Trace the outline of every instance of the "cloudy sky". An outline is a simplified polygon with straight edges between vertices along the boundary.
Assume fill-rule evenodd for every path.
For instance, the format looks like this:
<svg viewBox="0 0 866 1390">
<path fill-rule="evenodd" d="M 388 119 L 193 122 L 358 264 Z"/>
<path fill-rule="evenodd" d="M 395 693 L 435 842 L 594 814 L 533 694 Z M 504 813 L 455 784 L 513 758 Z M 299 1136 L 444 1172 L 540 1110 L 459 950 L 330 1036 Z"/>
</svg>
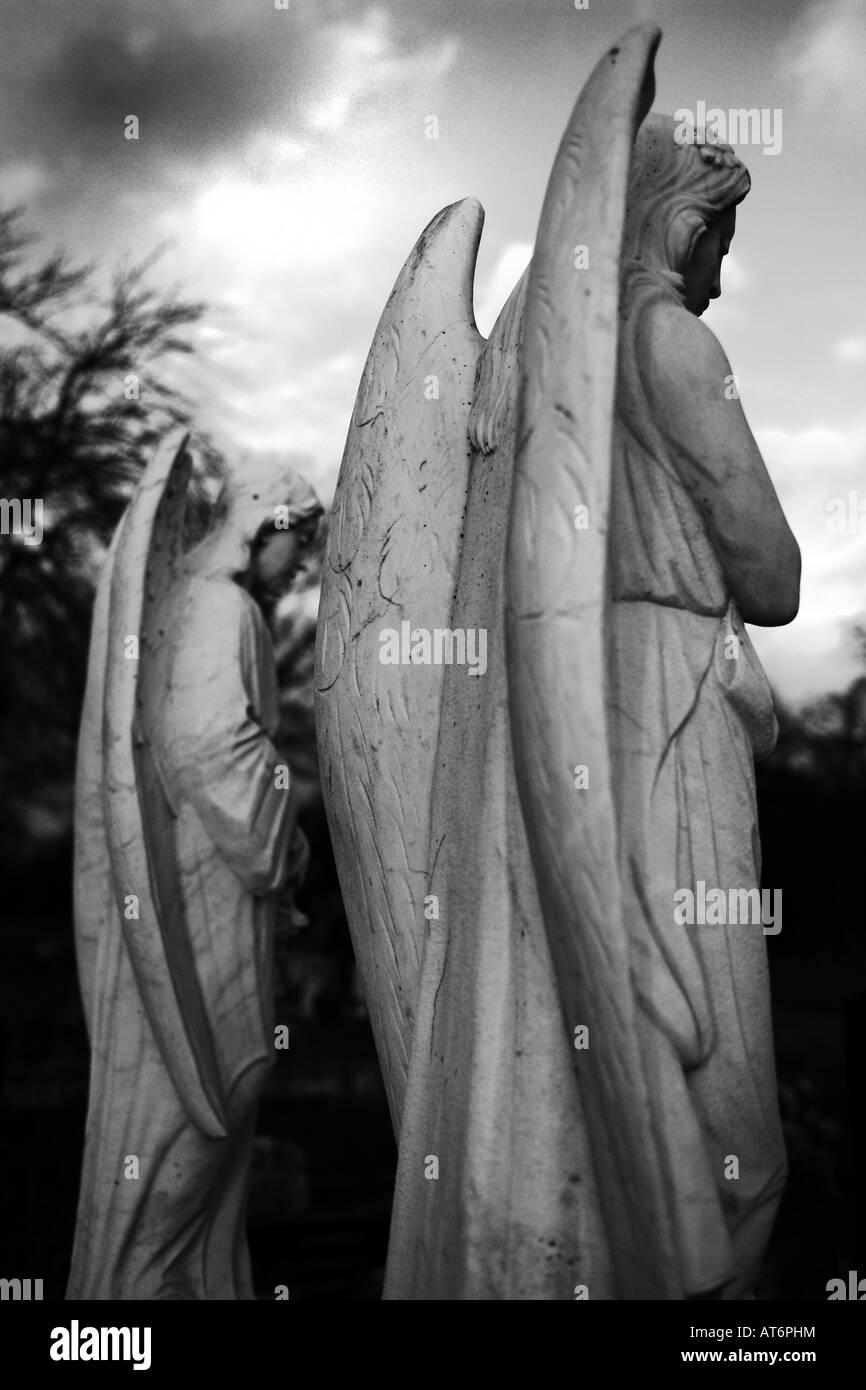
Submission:
<svg viewBox="0 0 866 1390">
<path fill-rule="evenodd" d="M 190 381 L 201 403 L 200 421 L 228 448 L 281 449 L 295 457 L 329 502 L 365 354 L 395 276 L 421 229 L 440 207 L 470 193 L 482 199 L 487 217 L 476 283 L 476 318 L 485 333 L 528 258 L 551 162 L 577 91 L 605 47 L 639 18 L 658 20 L 664 35 L 657 63 L 656 110 L 752 107 L 781 112 L 781 150 L 774 156 L 753 145 L 740 148 L 753 179 L 723 280 L 723 297 L 706 315 L 731 359 L 746 411 L 804 553 L 802 613 L 792 627 L 754 635 L 772 680 L 791 701 L 843 686 L 857 671 L 850 629 L 866 617 L 866 305 L 861 245 L 866 219 L 866 0 L 591 0 L 583 11 L 571 0 L 104 0 L 0 0 L 0 200 L 22 201 L 44 241 L 105 265 L 170 242 L 158 275 L 212 304 Z M 852 523 L 841 535 L 828 530 L 828 504 L 854 493 Z M 124 140 L 124 117 L 139 117 L 140 140 Z M 438 117 L 439 139 L 425 138 L 430 115 Z"/>
</svg>

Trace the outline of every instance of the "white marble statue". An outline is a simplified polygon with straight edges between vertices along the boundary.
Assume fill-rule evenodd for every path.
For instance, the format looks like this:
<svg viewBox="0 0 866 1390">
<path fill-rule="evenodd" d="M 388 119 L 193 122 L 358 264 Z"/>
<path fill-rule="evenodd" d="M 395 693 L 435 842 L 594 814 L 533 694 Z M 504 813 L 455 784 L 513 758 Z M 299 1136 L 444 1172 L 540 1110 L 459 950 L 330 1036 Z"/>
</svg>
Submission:
<svg viewBox="0 0 866 1390">
<path fill-rule="evenodd" d="M 306 860 L 290 773 L 277 749 L 277 687 L 272 643 L 263 615 L 286 588 L 318 523 L 319 503 L 306 482 L 284 466 L 246 467 L 228 477 L 205 537 L 187 554 L 183 546 L 183 517 L 191 465 L 184 444 L 160 451 L 144 474 L 116 534 L 100 583 L 95 611 L 76 785 L 75 921 L 80 980 L 91 1049 L 90 1094 L 74 1250 L 67 1294 L 69 1299 L 252 1299 L 245 1225 L 246 1192 L 257 1101 L 274 1055 L 272 956 L 276 896 L 283 883 L 297 884 Z"/>
<path fill-rule="evenodd" d="M 656 27 L 636 26 L 600 61 L 580 96 L 554 163 L 532 260 L 485 343 L 474 325 L 471 286 L 484 213 L 472 199 L 443 210 L 424 232 L 397 281 L 373 342 L 351 424 L 334 506 L 317 644 L 317 720 L 321 773 L 340 878 L 400 1148 L 384 1297 L 391 1299 L 674 1299 L 746 1296 L 753 1286 L 784 1180 L 785 1162 L 777 1109 L 763 925 L 682 925 L 674 896 L 701 881 L 725 891 L 756 888 L 760 879 L 753 760 L 771 750 L 776 729 L 769 690 L 742 623 L 784 624 L 796 612 L 800 558 L 738 401 L 724 352 L 699 317 L 713 295 L 749 175 L 728 148 L 676 143 L 672 119 L 651 115 Z"/>
</svg>

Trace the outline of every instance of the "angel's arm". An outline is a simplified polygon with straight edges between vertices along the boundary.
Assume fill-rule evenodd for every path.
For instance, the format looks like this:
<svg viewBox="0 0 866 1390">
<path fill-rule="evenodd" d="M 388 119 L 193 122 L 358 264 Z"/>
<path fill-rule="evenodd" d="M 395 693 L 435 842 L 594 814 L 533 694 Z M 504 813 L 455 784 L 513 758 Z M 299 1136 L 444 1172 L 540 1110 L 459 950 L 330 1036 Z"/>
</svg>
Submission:
<svg viewBox="0 0 866 1390">
<path fill-rule="evenodd" d="M 647 394 L 670 449 L 672 462 L 702 513 L 732 595 L 745 621 L 764 626 L 778 626 L 794 620 L 799 604 L 800 553 L 738 399 L 731 367 L 717 339 L 697 318 L 678 307 L 664 305 L 651 309 L 642 326 L 639 359 Z"/>
<path fill-rule="evenodd" d="M 194 596 L 187 629 L 195 638 L 179 646 L 173 669 L 173 691 L 165 770 L 174 798 L 191 803 L 218 850 L 245 887 L 259 896 L 279 889 L 286 873 L 288 849 L 296 819 L 295 798 L 284 760 L 256 718 L 251 676 L 256 656 L 255 632 L 245 596 L 230 583 L 205 583 Z"/>
</svg>

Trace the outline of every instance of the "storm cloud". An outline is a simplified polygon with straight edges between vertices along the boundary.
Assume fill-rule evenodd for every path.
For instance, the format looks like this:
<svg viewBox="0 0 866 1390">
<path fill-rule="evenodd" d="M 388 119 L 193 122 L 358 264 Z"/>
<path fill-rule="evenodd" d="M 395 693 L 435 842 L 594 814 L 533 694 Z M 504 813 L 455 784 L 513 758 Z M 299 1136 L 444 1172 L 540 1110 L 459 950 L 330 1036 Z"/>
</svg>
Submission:
<svg viewBox="0 0 866 1390">
<path fill-rule="evenodd" d="M 487 209 L 474 296 L 480 325 L 486 332 L 530 253 L 553 154 L 575 96 L 600 53 L 638 19 L 658 19 L 664 34 L 658 60 L 656 110 L 709 106 L 784 109 L 785 149 L 773 160 L 742 150 L 753 175 L 722 296 L 707 317 L 727 351 L 777 488 L 804 541 L 803 641 L 793 668 L 788 641 L 761 634 L 758 642 L 785 694 L 838 685 L 853 672 L 843 653 L 845 626 L 862 616 L 866 571 L 863 537 L 853 538 L 844 568 L 826 526 L 826 501 L 862 485 L 864 432 L 862 378 L 866 324 L 862 298 L 852 291 L 864 213 L 863 181 L 851 176 L 866 156 L 866 127 L 859 119 L 866 45 L 862 0 L 728 0 L 594 0 L 582 11 L 567 0 L 293 0 L 285 11 L 263 0 L 2 0 L 0 59 L 0 202 L 24 202 L 29 226 L 73 256 L 104 268 L 169 243 L 155 275 L 210 305 L 193 358 L 178 364 L 178 379 L 197 401 L 200 423 L 233 448 L 302 452 L 324 498 L 333 486 L 357 385 L 375 326 L 397 273 L 422 229 L 443 206 L 471 193 Z M 139 140 L 123 139 L 127 115 L 140 119 Z M 438 138 L 424 135 L 433 114 Z"/>
</svg>

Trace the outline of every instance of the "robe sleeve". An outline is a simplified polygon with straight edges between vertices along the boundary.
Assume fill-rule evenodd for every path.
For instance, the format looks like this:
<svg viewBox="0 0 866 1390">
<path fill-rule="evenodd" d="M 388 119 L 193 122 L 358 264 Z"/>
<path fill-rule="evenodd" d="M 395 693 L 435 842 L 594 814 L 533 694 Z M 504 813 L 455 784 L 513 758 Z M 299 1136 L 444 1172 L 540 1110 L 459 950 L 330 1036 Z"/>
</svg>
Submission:
<svg viewBox="0 0 866 1390">
<path fill-rule="evenodd" d="M 164 772 L 173 804 L 190 803 L 223 858 L 247 890 L 259 896 L 278 890 L 285 876 L 288 850 L 296 815 L 292 782 L 284 760 L 259 722 L 259 678 L 270 679 L 260 664 L 268 659 L 245 595 L 230 582 L 204 582 L 193 587 L 173 665 L 164 766 Z"/>
</svg>

